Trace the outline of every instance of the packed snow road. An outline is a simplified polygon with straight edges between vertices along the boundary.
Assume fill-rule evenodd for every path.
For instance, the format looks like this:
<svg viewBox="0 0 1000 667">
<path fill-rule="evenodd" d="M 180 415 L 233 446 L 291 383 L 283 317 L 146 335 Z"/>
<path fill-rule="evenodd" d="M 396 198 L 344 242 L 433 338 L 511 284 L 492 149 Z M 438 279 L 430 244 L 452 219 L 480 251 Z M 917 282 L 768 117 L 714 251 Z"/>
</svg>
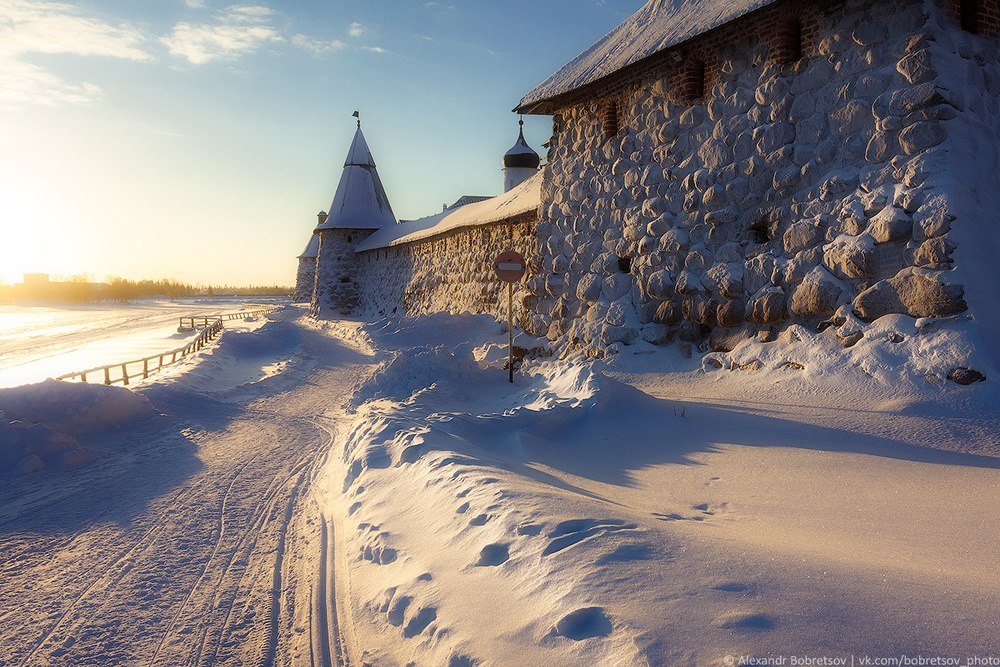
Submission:
<svg viewBox="0 0 1000 667">
<path fill-rule="evenodd" d="M 336 665 L 345 663 L 334 596 L 332 529 L 309 494 L 312 483 L 328 455 L 337 425 L 323 414 L 345 401 L 370 358 L 316 331 L 280 320 L 299 315 L 289 311 L 260 331 L 226 339 L 193 372 L 145 387 L 141 392 L 164 417 L 101 439 L 96 462 L 78 469 L 16 478 L 0 492 L 0 665 L 152 665 L 273 664 Z M 276 354 L 290 353 L 278 375 L 265 370 L 273 365 L 264 352 L 246 344 L 251 338 L 280 343 Z M 254 367 L 261 371 L 257 382 L 245 382 Z"/>
</svg>

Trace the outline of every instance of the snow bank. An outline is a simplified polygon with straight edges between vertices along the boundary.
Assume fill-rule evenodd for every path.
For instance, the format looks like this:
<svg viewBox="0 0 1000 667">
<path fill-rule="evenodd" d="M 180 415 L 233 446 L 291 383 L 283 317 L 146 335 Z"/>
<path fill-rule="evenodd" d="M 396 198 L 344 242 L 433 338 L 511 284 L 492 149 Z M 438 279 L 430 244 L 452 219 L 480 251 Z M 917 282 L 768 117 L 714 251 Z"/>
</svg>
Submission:
<svg viewBox="0 0 1000 667">
<path fill-rule="evenodd" d="M 651 421 L 664 424 L 676 419 L 663 402 L 594 372 L 592 365 L 538 361 L 528 375 L 511 386 L 501 365 L 478 364 L 479 351 L 470 342 L 405 348 L 364 384 L 354 397 L 355 417 L 343 433 L 343 491 L 350 507 L 348 525 L 355 527 L 347 542 L 357 564 L 351 586 L 360 593 L 360 613 L 373 618 L 372 635 L 360 643 L 370 650 L 364 659 L 435 664 L 477 664 L 490 656 L 519 655 L 529 664 L 638 664 L 634 632 L 617 620 L 607 601 L 577 590 L 587 580 L 601 579 L 600 566 L 651 551 L 634 524 L 613 515 L 560 516 L 566 507 L 553 511 L 543 494 L 526 492 L 514 478 L 529 471 L 533 448 L 569 450 L 580 440 L 606 439 L 612 449 L 635 440 Z M 586 541 L 596 548 L 592 558 L 577 559 L 573 546 Z M 398 331 L 402 340 L 413 331 Z"/>
<path fill-rule="evenodd" d="M 845 348 L 844 330 L 851 327 L 849 323 L 838 329 L 832 327 L 819 332 L 797 324 L 791 325 L 770 343 L 754 339 L 741 342 L 731 352 L 711 352 L 702 357 L 701 368 L 708 373 L 719 370 L 786 374 L 792 370 L 811 380 L 852 381 L 858 384 L 874 381 L 876 387 L 908 387 L 915 391 L 945 385 L 948 380 L 956 381 L 955 369 L 989 369 L 987 349 L 980 342 L 982 332 L 970 316 L 958 316 L 947 319 L 926 318 L 916 319 L 901 315 L 889 315 L 857 329 L 855 339 Z M 977 385 L 982 379 L 974 379 L 970 382 Z"/>
<path fill-rule="evenodd" d="M 10 389 L 0 389 L 0 473 L 11 470 L 21 473 L 35 472 L 51 467 L 66 469 L 75 467 L 93 459 L 95 454 L 81 445 L 78 438 L 104 433 L 157 414 L 146 398 L 123 388 L 80 383 L 63 383 L 52 379 L 41 383 Z"/>
<path fill-rule="evenodd" d="M 216 344 L 190 360 L 190 364 L 181 366 L 173 378 L 162 380 L 160 384 L 186 388 L 199 392 L 216 394 L 256 385 L 283 373 L 301 346 L 300 334 L 295 323 L 280 320 L 253 319 L 227 325 L 223 335 Z"/>
<path fill-rule="evenodd" d="M 678 350 L 638 342 L 607 362 L 590 362 L 577 358 L 527 360 L 511 386 L 497 351 L 502 329 L 486 317 L 438 315 L 407 322 L 384 322 L 370 328 L 372 344 L 396 353 L 360 387 L 342 424 L 329 468 L 325 511 L 335 515 L 349 579 L 353 645 L 369 664 L 720 664 L 724 655 L 773 655 L 816 651 L 939 650 L 988 642 L 982 624 L 971 620 L 956 634 L 954 614 L 969 607 L 985 619 L 996 605 L 965 587 L 992 585 L 991 535 L 974 526 L 981 516 L 958 517 L 962 507 L 994 488 L 996 471 L 995 449 L 995 393 L 988 382 L 962 388 L 935 375 L 931 383 L 919 375 L 963 360 L 966 346 L 953 338 L 955 331 L 976 331 L 970 322 L 884 317 L 850 348 L 850 364 L 833 330 L 819 334 L 799 326 L 788 327 L 783 341 L 747 343 L 729 353 L 710 354 L 704 367 Z M 916 628 L 898 609 L 938 606 L 927 627 Z M 664 390 L 647 393 L 609 374 L 634 382 L 641 377 Z M 865 596 L 880 585 L 876 601 Z"/>
</svg>

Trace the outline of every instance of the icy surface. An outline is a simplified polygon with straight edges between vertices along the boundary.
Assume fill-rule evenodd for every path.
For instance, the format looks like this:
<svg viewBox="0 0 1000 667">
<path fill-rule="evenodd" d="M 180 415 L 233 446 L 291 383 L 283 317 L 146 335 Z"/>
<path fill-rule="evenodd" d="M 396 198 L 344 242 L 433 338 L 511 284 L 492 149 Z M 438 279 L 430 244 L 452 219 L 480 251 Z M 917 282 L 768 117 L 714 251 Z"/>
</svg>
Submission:
<svg viewBox="0 0 1000 667">
<path fill-rule="evenodd" d="M 138 359 L 180 347 L 199 335 L 197 331 L 178 332 L 179 318 L 183 316 L 209 316 L 224 312 L 236 312 L 248 303 L 260 302 L 243 299 L 192 299 L 143 300 L 128 304 L 107 304 L 66 307 L 32 306 L 0 306 L 0 387 L 9 387 L 36 382 L 70 372 Z M 236 320 L 226 327 L 240 326 Z"/>
</svg>

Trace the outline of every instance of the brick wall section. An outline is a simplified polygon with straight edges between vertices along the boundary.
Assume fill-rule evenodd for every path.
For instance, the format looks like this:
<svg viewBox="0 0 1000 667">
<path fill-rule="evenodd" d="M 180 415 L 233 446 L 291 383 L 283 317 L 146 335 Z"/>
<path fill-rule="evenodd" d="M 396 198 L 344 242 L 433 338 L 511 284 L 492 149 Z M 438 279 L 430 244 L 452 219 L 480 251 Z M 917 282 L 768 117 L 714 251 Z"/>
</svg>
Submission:
<svg viewBox="0 0 1000 667">
<path fill-rule="evenodd" d="M 666 77 L 671 79 L 674 100 L 689 101 L 688 90 L 689 73 L 683 66 L 689 59 L 705 63 L 705 89 L 710 91 L 719 78 L 717 54 L 721 48 L 751 36 L 772 44 L 769 62 L 788 63 L 789 47 L 782 44 L 788 38 L 790 19 L 797 19 L 801 26 L 801 54 L 803 58 L 816 57 L 822 19 L 839 11 L 842 3 L 830 0 L 789 0 L 771 5 L 698 37 L 675 48 L 664 51 L 636 63 L 603 80 L 551 100 L 540 113 L 548 113 L 589 100 L 605 98 L 621 94 L 654 80 Z M 982 36 L 1000 38 L 1000 0 L 976 0 L 978 32 Z M 955 23 L 959 23 L 962 0 L 935 0 L 943 4 Z M 887 4 L 907 5 L 905 0 Z M 626 119 L 620 119 L 623 127 Z"/>
<path fill-rule="evenodd" d="M 789 0 L 766 7 L 736 21 L 706 33 L 680 46 L 654 55 L 630 66 L 603 80 L 554 99 L 548 106 L 547 112 L 578 104 L 585 100 L 599 99 L 623 93 L 652 80 L 668 77 L 673 81 L 674 100 L 687 102 L 690 87 L 685 84 L 691 80 L 690 62 L 703 63 L 705 72 L 705 90 L 710 90 L 719 79 L 719 63 L 717 57 L 719 49 L 753 35 L 766 42 L 777 42 L 788 32 L 790 17 L 800 20 L 802 41 L 801 50 L 803 57 L 814 56 L 821 18 L 824 14 L 823 2 L 805 2 Z M 772 60 L 780 61 L 783 53 L 772 53 Z"/>
<path fill-rule="evenodd" d="M 985 37 L 996 38 L 1000 37 L 1000 0 L 945 0 L 946 6 L 949 16 L 955 23 L 964 27 L 964 23 L 975 23 L 975 33 Z"/>
</svg>

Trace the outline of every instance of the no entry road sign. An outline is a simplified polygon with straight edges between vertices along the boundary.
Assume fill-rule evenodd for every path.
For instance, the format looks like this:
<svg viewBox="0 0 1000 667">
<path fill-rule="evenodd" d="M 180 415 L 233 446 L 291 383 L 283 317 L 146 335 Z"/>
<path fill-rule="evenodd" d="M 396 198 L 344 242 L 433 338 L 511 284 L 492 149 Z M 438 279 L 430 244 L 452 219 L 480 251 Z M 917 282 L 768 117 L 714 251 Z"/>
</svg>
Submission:
<svg viewBox="0 0 1000 667">
<path fill-rule="evenodd" d="M 526 265 L 524 258 L 517 252 L 510 249 L 499 254 L 494 262 L 494 268 L 497 275 L 502 281 L 510 283 L 518 282 L 524 276 Z"/>
</svg>

